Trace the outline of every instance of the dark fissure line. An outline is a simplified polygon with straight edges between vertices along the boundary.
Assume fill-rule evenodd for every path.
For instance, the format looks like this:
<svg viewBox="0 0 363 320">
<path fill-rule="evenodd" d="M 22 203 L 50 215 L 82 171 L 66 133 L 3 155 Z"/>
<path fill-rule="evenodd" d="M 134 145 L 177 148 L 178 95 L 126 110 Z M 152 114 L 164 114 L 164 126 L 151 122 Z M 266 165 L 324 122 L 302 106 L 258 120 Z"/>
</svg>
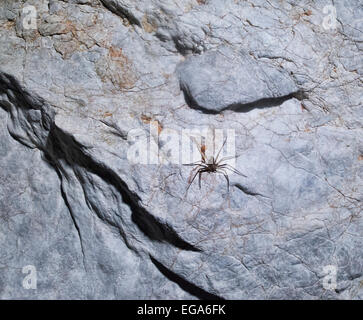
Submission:
<svg viewBox="0 0 363 320">
<path fill-rule="evenodd" d="M 208 292 L 201 288 L 191 283 L 175 273 L 167 268 L 154 258 L 150 255 L 149 255 L 152 262 L 164 276 L 170 280 L 176 283 L 185 291 L 198 298 L 202 300 L 224 300 L 224 299 L 218 296 Z"/>
<path fill-rule="evenodd" d="M 84 147 L 80 144 L 70 135 L 64 132 L 55 125 L 51 116 L 43 108 L 45 102 L 40 97 L 32 100 L 32 96 L 21 87 L 13 76 L 0 72 L 0 92 L 6 93 L 8 87 L 16 94 L 10 101 L 25 112 L 32 109 L 41 111 L 43 129 L 49 132 L 45 142 L 32 141 L 36 146 L 27 145 L 22 137 L 9 132 L 16 140 L 32 148 L 36 147 L 44 152 L 47 161 L 55 167 L 58 174 L 67 175 L 61 166 L 58 165 L 59 160 L 64 159 L 72 168 L 78 166 L 98 176 L 107 183 L 115 187 L 122 197 L 123 202 L 129 206 L 132 212 L 131 219 L 139 228 L 142 232 L 152 240 L 159 241 L 165 241 L 183 250 L 200 251 L 200 250 L 182 239 L 171 226 L 164 222 L 159 221 L 139 204 L 140 199 L 137 194 L 131 191 L 123 180 L 111 169 L 101 164 L 97 163 L 88 155 L 83 152 Z M 1 103 L 0 106 L 11 114 L 9 105 Z"/>
<path fill-rule="evenodd" d="M 299 100 L 302 100 L 305 96 L 303 92 L 301 91 L 297 91 L 290 94 L 283 96 L 279 97 L 265 98 L 251 102 L 252 103 L 238 104 L 239 103 L 235 104 L 229 106 L 222 110 L 222 111 L 227 110 L 231 110 L 235 112 L 248 112 L 254 109 L 263 109 L 281 105 L 282 104 L 286 101 L 295 98 Z"/>
<path fill-rule="evenodd" d="M 165 223 L 161 223 L 138 203 L 140 200 L 138 195 L 129 190 L 125 182 L 120 179 L 117 174 L 110 169 L 97 163 L 89 156 L 81 151 L 82 146 L 77 145 L 77 142 L 70 136 L 66 134 L 61 130 L 53 126 L 48 138 L 46 149 L 51 150 L 52 156 L 58 159 L 64 158 L 73 168 L 75 164 L 98 176 L 107 183 L 115 187 L 121 195 L 123 200 L 130 208 L 132 212 L 131 219 L 139 228 L 142 232 L 152 240 L 159 241 L 165 241 L 183 250 L 200 251 L 200 250 L 179 237 L 173 228 Z"/>
<path fill-rule="evenodd" d="M 242 185 L 238 183 L 234 185 L 240 190 L 247 195 L 254 196 L 261 196 L 267 198 L 268 198 L 268 197 L 259 193 L 253 191 L 244 186 L 242 186 Z"/>
<path fill-rule="evenodd" d="M 128 10 L 124 8 L 115 1 L 114 1 L 111 3 L 106 2 L 103 0 L 101 0 L 102 4 L 109 10 L 113 13 L 122 18 L 126 18 L 130 23 L 130 24 L 137 25 L 141 27 L 140 23 L 134 15 Z"/>
<path fill-rule="evenodd" d="M 250 111 L 254 109 L 262 109 L 269 108 L 281 105 L 286 101 L 295 98 L 301 101 L 306 98 L 306 94 L 301 91 L 297 91 L 287 95 L 279 97 L 265 98 L 248 103 L 240 103 L 232 104 L 220 110 L 212 110 L 206 109 L 199 105 L 191 95 L 188 89 L 183 86 L 181 88 L 183 92 L 185 101 L 190 108 L 198 110 L 206 114 L 218 114 L 224 111 L 229 110 L 239 113 L 245 113 Z"/>
</svg>

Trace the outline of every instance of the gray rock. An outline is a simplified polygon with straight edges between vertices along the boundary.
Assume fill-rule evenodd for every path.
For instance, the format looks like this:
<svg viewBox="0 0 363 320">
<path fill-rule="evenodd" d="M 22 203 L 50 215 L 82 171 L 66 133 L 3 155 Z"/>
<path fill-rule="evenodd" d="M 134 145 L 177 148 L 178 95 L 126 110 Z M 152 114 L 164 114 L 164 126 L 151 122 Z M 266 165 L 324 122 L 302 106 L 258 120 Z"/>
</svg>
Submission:
<svg viewBox="0 0 363 320">
<path fill-rule="evenodd" d="M 362 60 L 359 21 L 363 10 L 360 1 L 333 2 L 338 20 L 327 20 L 331 1 L 320 1 L 303 5 L 297 1 L 177 1 L 76 0 L 24 1 L 3 1 L 0 7 L 0 186 L 0 298 L 5 299 L 219 299 L 362 299 L 363 264 L 362 181 L 363 175 L 362 92 L 361 81 Z M 197 178 L 187 191 L 193 168 L 182 164 L 187 147 L 171 148 L 182 141 L 182 130 L 204 130 L 209 136 L 215 129 L 234 133 L 236 158 L 233 166 L 246 176 L 229 173 L 229 191 L 224 175 L 203 173 L 199 189 Z M 24 6 L 35 6 L 37 19 L 35 29 L 24 27 Z M 37 277 L 36 290 L 26 286 L 27 266 L 34 266 Z M 145 163 L 133 163 L 130 154 L 146 157 Z M 156 144 L 159 148 L 159 163 L 153 161 Z M 216 154 L 216 150 L 207 145 L 206 155 Z"/>
<path fill-rule="evenodd" d="M 279 69 L 267 63 L 259 62 L 252 58 L 248 53 L 242 52 L 234 52 L 227 48 L 221 48 L 216 51 L 210 51 L 201 55 L 188 58 L 179 68 L 181 86 L 190 104 L 198 108 L 212 112 L 217 112 L 231 108 L 236 109 L 248 110 L 257 106 L 274 104 L 276 99 L 281 102 L 281 98 L 290 97 L 298 91 L 297 87 L 286 71 Z"/>
</svg>

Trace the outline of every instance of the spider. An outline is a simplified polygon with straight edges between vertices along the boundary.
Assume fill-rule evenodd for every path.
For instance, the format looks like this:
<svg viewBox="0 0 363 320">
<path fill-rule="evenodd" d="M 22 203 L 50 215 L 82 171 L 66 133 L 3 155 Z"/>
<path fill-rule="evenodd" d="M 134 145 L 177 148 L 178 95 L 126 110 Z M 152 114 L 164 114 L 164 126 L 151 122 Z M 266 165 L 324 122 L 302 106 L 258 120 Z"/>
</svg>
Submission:
<svg viewBox="0 0 363 320">
<path fill-rule="evenodd" d="M 242 176 L 247 177 L 247 176 L 243 174 L 234 168 L 230 165 L 226 163 L 221 163 L 236 156 L 225 157 L 219 160 L 218 159 L 221 151 L 226 143 L 226 139 L 225 139 L 216 157 L 213 156 L 207 161 L 205 154 L 205 146 L 199 147 L 199 144 L 197 142 L 198 148 L 199 153 L 200 152 L 201 156 L 201 160 L 193 163 L 183 165 L 190 166 L 196 166 L 192 169 L 191 174 L 196 170 L 197 170 L 193 177 L 190 181 L 186 191 L 186 193 L 198 174 L 199 176 L 199 188 L 201 188 L 201 177 L 203 172 L 212 173 L 218 173 L 223 174 L 226 179 L 227 183 L 227 188 L 229 192 L 229 179 L 228 174 L 226 170 L 228 170 Z"/>
</svg>

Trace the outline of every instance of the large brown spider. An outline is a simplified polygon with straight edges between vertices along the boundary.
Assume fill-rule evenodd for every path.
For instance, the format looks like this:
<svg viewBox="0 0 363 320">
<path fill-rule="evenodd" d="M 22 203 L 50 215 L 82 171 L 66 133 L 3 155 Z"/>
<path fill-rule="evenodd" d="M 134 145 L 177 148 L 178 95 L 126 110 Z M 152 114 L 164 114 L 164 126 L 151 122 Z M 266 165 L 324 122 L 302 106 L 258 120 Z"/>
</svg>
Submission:
<svg viewBox="0 0 363 320">
<path fill-rule="evenodd" d="M 201 155 L 201 160 L 193 163 L 187 164 L 183 164 L 189 166 L 196 166 L 192 169 L 190 177 L 194 171 L 197 170 L 193 177 L 190 181 L 188 186 L 187 191 L 195 179 L 198 174 L 199 176 L 199 188 L 201 188 L 201 177 L 203 172 L 212 173 L 218 173 L 223 174 L 226 179 L 227 183 L 227 188 L 229 192 L 229 179 L 228 174 L 226 170 L 230 170 L 230 171 L 242 176 L 247 177 L 247 176 L 243 174 L 234 168 L 230 165 L 226 163 L 221 162 L 226 160 L 234 158 L 236 156 L 224 157 L 218 161 L 219 156 L 221 151 L 226 143 L 226 139 L 225 139 L 216 157 L 213 156 L 207 161 L 205 154 L 205 144 L 200 147 L 198 143 L 198 150 Z"/>
</svg>

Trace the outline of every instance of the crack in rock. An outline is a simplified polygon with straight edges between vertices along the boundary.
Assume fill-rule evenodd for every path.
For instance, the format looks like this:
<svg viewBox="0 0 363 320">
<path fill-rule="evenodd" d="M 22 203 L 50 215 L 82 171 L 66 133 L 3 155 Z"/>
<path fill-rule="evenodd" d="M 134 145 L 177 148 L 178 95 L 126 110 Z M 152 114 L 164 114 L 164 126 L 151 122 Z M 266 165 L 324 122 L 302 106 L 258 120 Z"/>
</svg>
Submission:
<svg viewBox="0 0 363 320">
<path fill-rule="evenodd" d="M 118 2 L 120 1 L 114 0 L 101 0 L 101 1 L 105 7 L 115 14 L 121 17 L 122 18 L 126 18 L 129 22 L 130 24 L 137 25 L 141 27 L 141 23 L 140 21 L 125 4 Z"/>
<path fill-rule="evenodd" d="M 161 273 L 171 281 L 172 281 L 176 283 L 184 290 L 188 292 L 194 296 L 202 300 L 224 300 L 224 299 L 201 288 L 190 282 L 186 280 L 169 269 L 150 255 L 149 257 L 153 263 L 158 269 Z"/>
<path fill-rule="evenodd" d="M 49 162 L 58 167 L 63 174 L 64 172 L 59 160 L 64 159 L 70 167 L 81 167 L 99 177 L 107 183 L 115 187 L 121 195 L 124 202 L 131 208 L 132 214 L 132 220 L 138 226 L 140 230 L 152 240 L 170 243 L 174 246 L 184 250 L 201 251 L 178 236 L 173 228 L 165 222 L 160 221 L 146 210 L 140 203 L 140 198 L 128 188 L 127 184 L 112 170 L 103 165 L 96 162 L 82 150 L 83 146 L 65 132 L 55 125 L 54 120 L 54 115 L 50 116 L 43 115 L 48 112 L 43 106 L 44 101 L 31 98 L 31 94 L 21 88 L 17 81 L 13 77 L 3 74 L 0 80 L 0 89 L 5 90 L 7 86 L 13 89 L 16 93 L 11 102 L 15 105 L 19 105 L 25 114 L 18 112 L 14 114 L 15 110 L 12 109 L 13 136 L 18 140 L 25 141 L 28 146 L 34 145 L 41 150 L 52 160 Z M 37 124 L 29 125 L 27 112 L 31 109 L 36 100 L 35 108 L 41 112 L 41 118 L 52 119 L 52 124 L 47 123 L 50 129 L 46 130 Z M 22 122 L 21 128 L 33 128 L 34 135 L 24 137 L 21 133 L 13 134 L 17 130 L 20 122 Z M 4 103 L 1 104 L 5 107 Z"/>
</svg>

